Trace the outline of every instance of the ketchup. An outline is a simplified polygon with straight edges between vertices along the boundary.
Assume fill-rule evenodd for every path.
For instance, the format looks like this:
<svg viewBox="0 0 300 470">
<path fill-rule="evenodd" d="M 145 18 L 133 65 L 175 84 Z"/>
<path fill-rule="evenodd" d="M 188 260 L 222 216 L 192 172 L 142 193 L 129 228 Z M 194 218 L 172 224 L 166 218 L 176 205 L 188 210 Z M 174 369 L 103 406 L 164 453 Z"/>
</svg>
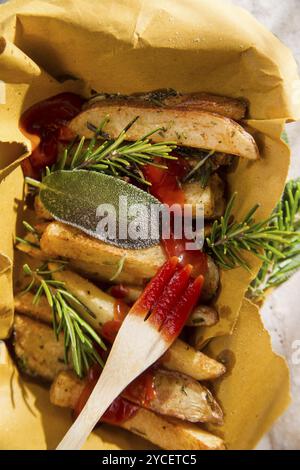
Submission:
<svg viewBox="0 0 300 470">
<path fill-rule="evenodd" d="M 117 335 L 122 323 L 121 321 L 113 320 L 109 321 L 107 321 L 103 326 L 101 330 L 101 336 L 105 339 L 111 344 L 113 343 Z"/>
<path fill-rule="evenodd" d="M 185 195 L 180 185 L 180 181 L 185 175 L 188 168 L 186 162 L 181 158 L 179 156 L 177 160 L 171 160 L 167 162 L 168 170 L 160 168 L 151 165 L 147 165 L 143 168 L 143 172 L 146 178 L 152 185 L 150 189 L 151 194 L 163 203 L 164 203 L 170 206 L 175 203 L 183 205 L 185 201 Z M 176 156 L 174 152 L 172 156 Z"/>
<path fill-rule="evenodd" d="M 110 424 L 119 424 L 129 419 L 135 415 L 138 411 L 139 407 L 131 403 L 119 395 L 113 402 L 103 415 L 100 421 Z M 75 419 L 79 415 L 92 392 L 97 382 L 101 372 L 100 365 L 95 365 L 90 368 L 86 385 L 82 392 L 74 410 Z"/>
<path fill-rule="evenodd" d="M 167 162 L 168 169 L 166 170 L 149 165 L 145 166 L 144 171 L 145 176 L 151 184 L 150 191 L 152 195 L 168 206 L 175 204 L 183 205 L 185 201 L 185 194 L 180 185 L 180 181 L 185 175 L 187 171 L 187 164 L 183 158 L 177 156 L 178 160 L 171 160 Z M 184 237 L 176 240 L 171 232 L 170 239 L 163 239 L 162 244 L 166 253 L 169 258 L 175 256 L 179 258 L 181 267 L 190 264 L 193 266 L 193 277 L 207 273 L 207 255 L 199 250 L 188 250 L 185 248 L 187 241 Z"/>
<path fill-rule="evenodd" d="M 128 288 L 122 284 L 117 284 L 119 285 L 115 285 L 110 288 L 110 292 L 113 297 L 117 299 L 125 299 L 128 294 Z"/>
<path fill-rule="evenodd" d="M 207 262 L 207 255 L 203 252 L 199 250 L 188 250 L 185 246 L 187 242 L 186 238 L 178 239 L 174 239 L 172 232 L 169 239 L 163 239 L 162 242 L 165 251 L 168 257 L 177 256 L 179 259 L 179 263 L 182 267 L 190 263 L 193 267 L 192 274 L 194 278 L 201 274 L 205 275 L 207 271 L 208 267 Z"/>
<path fill-rule="evenodd" d="M 114 320 L 120 322 L 122 322 L 126 316 L 129 310 L 129 306 L 124 302 L 120 299 L 116 299 L 114 305 Z"/>
<path fill-rule="evenodd" d="M 131 383 L 124 391 L 121 396 L 117 397 L 103 415 L 101 421 L 111 424 L 119 424 L 131 418 L 137 413 L 139 406 L 143 406 L 147 407 L 149 403 L 156 397 L 154 379 L 156 366 L 153 366 Z M 90 368 L 87 379 L 87 383 L 80 396 L 75 408 L 74 412 L 75 418 L 79 415 L 92 392 L 101 374 L 101 369 L 99 365 L 95 364 Z M 139 405 L 136 405 L 127 400 L 131 400 Z"/>
<path fill-rule="evenodd" d="M 24 112 L 20 120 L 20 129 L 30 140 L 32 144 L 32 152 L 29 158 L 22 162 L 22 167 L 26 176 L 31 176 L 38 177 L 42 169 L 53 164 L 57 160 L 59 143 L 70 141 L 74 136 L 72 132 L 67 126 L 68 122 L 76 116 L 81 110 L 82 106 L 85 101 L 82 97 L 76 94 L 66 92 L 54 96 L 35 104 Z"/>
<path fill-rule="evenodd" d="M 154 365 L 142 374 L 130 384 L 126 388 L 123 393 L 124 397 L 134 402 L 139 404 L 140 406 L 147 407 L 156 396 L 155 385 L 155 369 L 158 367 Z"/>
<path fill-rule="evenodd" d="M 119 299 L 116 299 L 114 306 L 114 319 L 106 322 L 103 326 L 101 331 L 101 335 L 108 341 L 112 344 L 114 341 L 120 328 L 123 321 L 129 310 L 129 306 Z"/>
</svg>

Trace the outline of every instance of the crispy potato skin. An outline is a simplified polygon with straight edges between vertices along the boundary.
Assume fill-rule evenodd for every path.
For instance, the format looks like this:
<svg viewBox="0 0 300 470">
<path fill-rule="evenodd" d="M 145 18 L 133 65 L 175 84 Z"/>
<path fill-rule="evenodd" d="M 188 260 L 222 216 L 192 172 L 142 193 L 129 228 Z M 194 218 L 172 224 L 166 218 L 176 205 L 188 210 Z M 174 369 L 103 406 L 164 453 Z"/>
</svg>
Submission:
<svg viewBox="0 0 300 470">
<path fill-rule="evenodd" d="M 136 414 L 130 419 L 120 424 L 121 427 L 130 431 L 144 438 L 166 450 L 225 450 L 223 441 L 219 438 L 203 430 L 196 425 L 160 416 L 149 410 L 140 408 Z M 51 386 L 50 395 L 50 399 L 52 403 L 58 406 L 74 408 L 79 397 L 85 385 L 85 381 L 80 381 L 70 372 L 62 372 L 56 378 Z"/>
<path fill-rule="evenodd" d="M 168 107 L 172 109 L 181 109 L 205 111 L 222 115 L 236 121 L 240 121 L 246 117 L 247 109 L 247 102 L 242 99 L 237 99 L 201 92 L 185 93 L 181 93 L 168 90 L 155 90 L 147 93 L 136 93 L 126 96 L 127 97 L 115 95 L 106 96 L 104 95 L 92 97 L 85 107 L 85 108 L 105 98 L 123 106 L 128 104 L 128 101 L 137 101 L 142 105 L 149 105 L 149 101 L 153 103 L 153 94 L 155 97 L 155 102 L 159 101 L 161 106 Z"/>
<path fill-rule="evenodd" d="M 162 361 L 164 368 L 171 370 L 176 370 L 193 378 L 200 381 L 205 380 L 211 380 L 222 376 L 226 370 L 224 365 L 207 356 L 186 343 L 180 339 L 177 339 L 165 354 Z"/>
<path fill-rule="evenodd" d="M 145 281 L 153 277 L 166 260 L 166 256 L 160 244 L 150 248 L 139 250 L 127 250 L 107 244 L 86 235 L 74 228 L 58 222 L 53 222 L 48 225 L 41 238 L 40 244 L 43 252 L 46 255 L 53 258 L 60 256 L 72 260 L 72 265 L 93 279 L 108 280 L 115 274 L 119 262 L 126 253 L 126 257 L 121 274 L 113 282 L 121 282 L 131 285 L 144 285 Z M 210 257 L 208 257 L 208 270 L 202 292 L 202 300 L 204 301 L 211 298 L 215 293 L 219 284 L 219 274 L 218 269 Z"/>
<path fill-rule="evenodd" d="M 52 381 L 58 372 L 69 369 L 64 362 L 64 348 L 62 335 L 58 341 L 56 341 L 53 330 L 49 326 L 33 320 L 25 316 L 15 315 L 13 330 L 14 332 L 14 347 L 17 358 L 27 374 L 40 377 L 47 381 Z"/>
<path fill-rule="evenodd" d="M 69 125 L 72 131 L 79 135 L 91 138 L 94 133 L 87 128 L 86 123 L 88 122 L 97 127 L 106 115 L 110 115 L 110 120 L 106 125 L 105 130 L 112 138 L 116 138 L 125 127 L 137 116 L 140 117 L 126 133 L 128 141 L 134 141 L 157 128 L 161 128 L 165 130 L 152 135 L 151 139 L 155 142 L 172 141 L 181 146 L 212 150 L 242 157 L 252 160 L 259 158 L 258 148 L 253 138 L 244 128 L 234 121 L 219 114 L 183 107 L 174 108 L 168 107 L 164 108 L 155 106 L 150 103 L 132 100 L 122 103 L 117 100 L 110 99 L 99 101 L 91 105 L 72 120 Z"/>
<path fill-rule="evenodd" d="M 191 109 L 210 112 L 222 115 L 236 121 L 239 121 L 245 118 L 247 110 L 247 104 L 244 100 L 236 99 L 205 93 L 192 93 L 190 94 L 180 94 L 176 96 L 172 96 L 164 100 L 164 104 L 167 106 L 183 109 Z"/>
<path fill-rule="evenodd" d="M 52 216 L 47 210 L 44 206 L 39 196 L 36 196 L 34 201 L 34 205 L 35 213 L 38 219 L 47 220 L 52 220 L 53 218 Z"/>
<path fill-rule="evenodd" d="M 50 402 L 58 406 L 63 407 L 74 409 L 86 384 L 86 379 L 80 379 L 71 371 L 61 371 L 54 379 L 51 385 L 50 390 Z"/>
<path fill-rule="evenodd" d="M 203 204 L 204 212 L 204 216 L 206 219 L 210 219 L 222 216 L 224 214 L 225 206 L 224 188 L 224 184 L 220 177 L 216 173 L 211 176 L 208 184 L 205 189 L 202 189 L 198 181 L 183 184 L 182 186 L 185 196 L 185 203 L 193 206 L 193 216 L 196 216 L 196 204 Z"/>
<path fill-rule="evenodd" d="M 34 294 L 30 292 L 26 292 L 28 293 L 23 293 L 16 295 L 14 301 L 15 311 L 19 313 L 51 325 L 52 320 L 52 316 L 51 309 L 45 296 L 41 296 L 39 302 L 35 304 L 33 302 L 34 298 Z"/>
<path fill-rule="evenodd" d="M 163 369 L 159 369 L 154 372 L 154 386 L 155 396 L 146 407 L 157 413 L 175 417 L 184 421 L 195 422 L 221 424 L 223 423 L 223 414 L 220 407 L 208 389 L 195 380 L 189 377 L 173 371 L 168 371 Z M 129 401 L 132 398 L 128 397 Z"/>
</svg>

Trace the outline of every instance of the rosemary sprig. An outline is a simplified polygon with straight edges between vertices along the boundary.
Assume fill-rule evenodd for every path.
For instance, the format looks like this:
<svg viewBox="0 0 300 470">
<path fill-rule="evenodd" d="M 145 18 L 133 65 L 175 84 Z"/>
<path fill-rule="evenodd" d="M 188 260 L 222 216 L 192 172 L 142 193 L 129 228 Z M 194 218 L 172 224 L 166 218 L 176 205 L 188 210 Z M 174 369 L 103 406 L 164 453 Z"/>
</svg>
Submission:
<svg viewBox="0 0 300 470">
<path fill-rule="evenodd" d="M 206 240 L 206 246 L 208 251 L 215 259 L 218 264 L 224 269 L 232 269 L 236 267 L 241 266 L 250 271 L 250 266 L 243 256 L 242 252 L 248 251 L 254 254 L 265 263 L 270 263 L 270 253 L 278 260 L 283 261 L 285 258 L 285 252 L 291 250 L 300 240 L 300 234 L 295 232 L 292 225 L 284 225 L 280 223 L 280 217 L 279 213 L 275 213 L 268 219 L 261 222 L 255 222 L 254 215 L 259 207 L 259 205 L 255 205 L 248 213 L 241 222 L 237 222 L 233 216 L 232 211 L 236 197 L 236 192 L 231 198 L 227 206 L 224 216 L 214 222 L 210 235 Z M 281 251 L 283 246 L 285 251 Z"/>
<path fill-rule="evenodd" d="M 275 250 L 266 252 L 267 261 L 265 260 L 256 278 L 252 282 L 246 295 L 253 300 L 258 301 L 263 299 L 267 290 L 278 286 L 287 281 L 300 267 L 300 178 L 287 183 L 283 196 L 275 211 L 275 217 L 271 224 L 272 227 L 277 227 L 281 230 L 288 232 L 292 232 L 294 236 L 290 245 L 283 244 L 277 241 L 273 241 L 272 245 Z"/>
<path fill-rule="evenodd" d="M 139 117 L 135 118 L 124 128 L 116 139 L 109 139 L 109 135 L 105 133 L 105 127 L 110 117 L 106 116 L 97 128 L 88 122 L 87 127 L 94 132 L 93 138 L 86 142 L 85 137 L 77 139 L 61 152 L 57 162 L 49 169 L 45 172 L 60 170 L 66 170 L 89 169 L 118 177 L 128 177 L 146 185 L 151 185 L 144 177 L 143 172 L 143 166 L 150 165 L 162 168 L 167 168 L 167 166 L 157 162 L 158 159 L 165 159 L 174 160 L 178 159 L 170 154 L 176 147 L 176 142 L 151 143 L 151 136 L 163 130 L 160 128 L 154 130 L 134 142 L 126 142 L 127 132 Z"/>
<path fill-rule="evenodd" d="M 201 188 L 205 189 L 208 183 L 209 179 L 213 172 L 213 166 L 211 157 L 214 155 L 215 151 L 213 150 L 208 153 L 199 152 L 197 156 L 198 156 L 199 161 L 184 178 L 183 181 L 184 182 L 199 180 Z"/>
<path fill-rule="evenodd" d="M 122 272 L 126 258 L 126 253 L 119 261 L 117 264 L 117 268 L 116 271 L 110 279 L 110 281 L 113 281 L 118 278 L 118 277 Z"/>
<path fill-rule="evenodd" d="M 35 248 L 39 248 L 40 235 L 34 227 L 26 221 L 22 221 L 22 223 L 27 232 L 32 234 L 33 236 L 34 241 L 28 240 L 28 239 L 17 236 L 15 238 L 16 241 L 20 243 L 28 245 Z"/>
<path fill-rule="evenodd" d="M 64 262 L 54 271 L 48 270 L 47 263 L 34 270 L 27 263 L 23 267 L 24 274 L 31 277 L 29 284 L 23 292 L 27 292 L 34 289 L 35 293 L 33 303 L 37 304 L 44 293 L 52 310 L 52 315 L 53 327 L 56 338 L 63 332 L 64 342 L 64 353 L 65 362 L 69 364 L 69 356 L 71 356 L 72 365 L 77 375 L 81 377 L 87 372 L 91 364 L 96 362 L 103 366 L 103 362 L 95 347 L 95 343 L 106 351 L 106 346 L 95 331 L 80 315 L 80 310 L 87 308 L 65 288 L 65 282 L 54 280 L 52 276 L 56 270 L 60 270 L 64 269 Z"/>
</svg>

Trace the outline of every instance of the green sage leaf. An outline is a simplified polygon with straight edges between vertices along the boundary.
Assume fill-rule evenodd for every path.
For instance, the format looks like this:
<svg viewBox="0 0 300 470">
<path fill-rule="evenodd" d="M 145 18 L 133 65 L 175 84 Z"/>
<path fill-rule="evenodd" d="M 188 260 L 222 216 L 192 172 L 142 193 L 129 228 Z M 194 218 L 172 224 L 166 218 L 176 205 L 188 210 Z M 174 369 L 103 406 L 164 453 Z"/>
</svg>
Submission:
<svg viewBox="0 0 300 470">
<path fill-rule="evenodd" d="M 145 248 L 159 243 L 161 231 L 159 217 L 155 216 L 156 211 L 164 210 L 163 205 L 155 198 L 146 192 L 120 179 L 93 171 L 81 170 L 66 171 L 60 170 L 47 175 L 43 180 L 40 186 L 40 197 L 43 204 L 56 220 L 77 228 L 91 236 L 106 242 L 123 248 L 136 249 Z"/>
</svg>

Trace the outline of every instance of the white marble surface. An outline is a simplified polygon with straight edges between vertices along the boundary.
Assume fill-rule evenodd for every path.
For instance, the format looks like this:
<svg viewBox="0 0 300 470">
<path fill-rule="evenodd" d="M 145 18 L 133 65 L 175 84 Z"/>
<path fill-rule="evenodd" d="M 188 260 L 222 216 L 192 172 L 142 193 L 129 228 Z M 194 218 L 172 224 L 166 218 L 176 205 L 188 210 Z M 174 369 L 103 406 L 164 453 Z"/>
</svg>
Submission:
<svg viewBox="0 0 300 470">
<path fill-rule="evenodd" d="M 276 449 L 281 450 L 300 449 L 300 364 L 296 364 L 293 346 L 297 346 L 295 341 L 300 341 L 300 272 L 286 284 L 276 290 L 268 300 L 262 310 L 265 325 L 271 333 L 274 349 L 286 357 L 290 367 L 292 379 L 292 404 L 283 417 L 279 419 L 271 431 L 262 441 L 259 446 L 260 449 Z M 284 42 L 293 51 L 297 61 L 300 65 L 300 0 L 287 0 L 283 1 L 267 0 L 233 0 L 233 3 L 245 8 L 249 11 L 262 23 Z M 292 152 L 292 162 L 290 170 L 290 177 L 300 176 L 300 123 L 294 123 L 287 126 Z"/>
</svg>

